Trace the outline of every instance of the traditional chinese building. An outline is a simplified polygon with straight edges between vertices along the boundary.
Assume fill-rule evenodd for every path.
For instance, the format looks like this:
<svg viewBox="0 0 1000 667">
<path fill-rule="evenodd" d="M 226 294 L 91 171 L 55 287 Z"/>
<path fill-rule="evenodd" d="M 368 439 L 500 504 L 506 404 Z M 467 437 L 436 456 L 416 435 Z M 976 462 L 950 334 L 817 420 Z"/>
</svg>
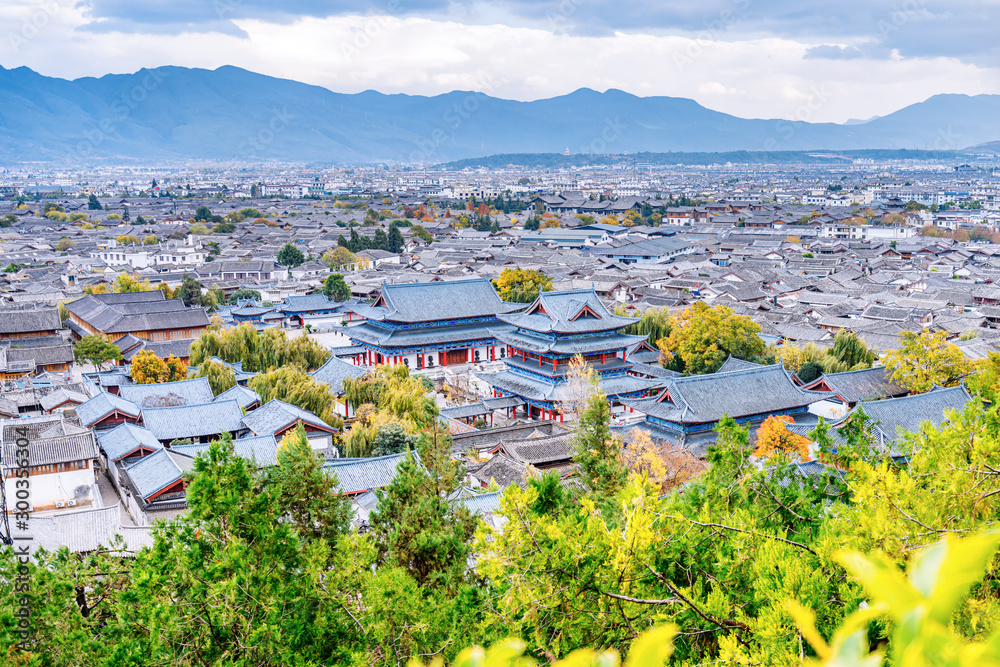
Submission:
<svg viewBox="0 0 1000 667">
<path fill-rule="evenodd" d="M 92 334 L 100 335 L 113 342 L 129 334 L 143 340 L 157 342 L 194 339 L 206 332 L 210 320 L 204 307 L 186 307 L 180 299 L 166 299 L 160 290 L 131 293 L 116 293 L 88 295 L 65 305 L 69 315 L 67 325 L 77 339 Z"/>
<path fill-rule="evenodd" d="M 365 352 L 353 358 L 356 364 L 404 364 L 412 370 L 501 359 L 506 351 L 493 334 L 510 328 L 497 318 L 523 308 L 523 304 L 513 304 L 502 301 L 489 281 L 484 278 L 454 281 L 406 284 L 383 284 L 381 293 L 371 305 L 363 304 L 348 306 L 346 310 L 363 319 L 359 325 L 338 328 Z"/>
<path fill-rule="evenodd" d="M 740 370 L 727 371 L 724 366 L 720 371 L 712 374 L 667 378 L 665 387 L 655 398 L 627 401 L 629 407 L 645 415 L 645 426 L 655 435 L 660 435 L 667 440 L 683 442 L 692 435 L 709 432 L 715 429 L 720 419 L 727 415 L 740 424 L 757 425 L 771 415 L 805 416 L 812 404 L 833 397 L 830 392 L 806 390 L 793 381 L 792 374 L 781 365 L 759 366 L 737 361 L 742 365 Z"/>
<path fill-rule="evenodd" d="M 640 398 L 663 386 L 662 381 L 633 375 L 627 350 L 645 337 L 623 334 L 620 329 L 634 323 L 633 319 L 612 315 L 591 288 L 575 290 L 542 293 L 531 306 L 521 313 L 500 315 L 499 319 L 510 327 L 494 329 L 493 334 L 505 346 L 507 370 L 493 374 L 480 374 L 480 378 L 492 385 L 497 396 L 517 396 L 525 402 L 529 417 L 562 420 L 561 405 L 573 398 L 569 382 L 570 359 L 579 354 L 596 373 L 599 386 L 615 408 L 626 398 Z"/>
</svg>

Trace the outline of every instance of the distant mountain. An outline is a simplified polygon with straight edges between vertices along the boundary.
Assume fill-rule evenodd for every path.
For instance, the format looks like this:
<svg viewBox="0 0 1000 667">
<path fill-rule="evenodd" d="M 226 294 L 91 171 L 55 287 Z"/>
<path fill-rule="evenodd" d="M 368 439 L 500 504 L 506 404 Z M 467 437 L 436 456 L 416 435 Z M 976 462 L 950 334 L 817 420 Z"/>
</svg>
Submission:
<svg viewBox="0 0 1000 667">
<path fill-rule="evenodd" d="M 615 89 L 601 93 L 585 88 L 566 95 L 529 102 L 505 100 L 473 92 L 455 91 L 433 97 L 377 93 L 341 94 L 319 87 L 226 66 L 215 70 L 163 67 L 129 74 L 67 80 L 43 76 L 27 68 L 0 69 L 0 160 L 81 162 L 94 159 L 265 159 L 344 162 L 387 161 L 411 163 L 432 163 L 502 153 L 600 153 L 692 151 L 784 151 L 830 149 L 900 148 L 954 150 L 1000 139 L 1000 95 L 940 95 L 858 125 L 745 119 L 707 109 L 689 98 L 639 97 Z"/>
</svg>

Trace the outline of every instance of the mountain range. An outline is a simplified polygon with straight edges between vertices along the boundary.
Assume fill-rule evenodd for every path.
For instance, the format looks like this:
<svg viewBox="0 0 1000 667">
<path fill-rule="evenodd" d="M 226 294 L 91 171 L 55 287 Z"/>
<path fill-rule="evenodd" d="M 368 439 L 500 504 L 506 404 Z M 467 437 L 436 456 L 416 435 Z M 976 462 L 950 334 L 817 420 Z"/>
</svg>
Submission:
<svg viewBox="0 0 1000 667">
<path fill-rule="evenodd" d="M 25 67 L 0 70 L 0 159 L 10 162 L 40 161 L 78 163 L 94 160 L 170 160 L 174 159 L 315 161 L 337 163 L 384 161 L 428 164 L 501 153 L 600 153 L 694 151 L 774 151 L 894 148 L 949 150 L 1000 140 L 1000 95 L 936 95 L 887 115 L 843 124 L 743 118 L 711 110 L 688 98 L 640 97 L 614 89 L 602 93 L 586 88 L 564 95 L 527 102 L 502 99 L 476 92 L 456 91 L 431 97 L 370 91 L 354 94 L 337 93 L 321 87 L 263 75 L 228 65 L 214 70 L 167 66 L 135 72 L 69 80 L 47 77 Z"/>
</svg>

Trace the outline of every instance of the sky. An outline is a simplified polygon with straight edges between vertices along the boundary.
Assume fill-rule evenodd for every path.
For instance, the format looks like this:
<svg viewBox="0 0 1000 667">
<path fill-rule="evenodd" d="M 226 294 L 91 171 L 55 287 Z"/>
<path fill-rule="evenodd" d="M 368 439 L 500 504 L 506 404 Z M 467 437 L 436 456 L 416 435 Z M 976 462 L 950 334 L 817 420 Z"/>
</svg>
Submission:
<svg viewBox="0 0 1000 667">
<path fill-rule="evenodd" d="M 883 115 L 939 93 L 1000 94 L 1000 0 L 637 0 L 380 0 L 374 3 L 306 0 L 5 0 L 0 5 L 0 65 L 8 69 L 24 65 L 48 76 L 68 78 L 130 72 L 146 67 L 174 65 L 212 69 L 228 64 L 349 93 L 372 89 L 387 93 L 432 95 L 460 89 L 520 100 L 554 97 L 584 87 L 602 91 L 614 87 L 640 96 L 690 97 L 707 107 L 742 117 L 837 122 Z"/>
</svg>

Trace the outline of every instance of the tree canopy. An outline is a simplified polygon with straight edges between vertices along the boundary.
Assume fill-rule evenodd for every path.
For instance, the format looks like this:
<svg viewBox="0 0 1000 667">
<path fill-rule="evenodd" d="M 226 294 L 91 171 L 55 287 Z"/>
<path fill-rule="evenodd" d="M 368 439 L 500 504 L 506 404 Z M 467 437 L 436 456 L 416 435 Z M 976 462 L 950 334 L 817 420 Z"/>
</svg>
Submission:
<svg viewBox="0 0 1000 667">
<path fill-rule="evenodd" d="M 516 303 L 532 303 L 542 291 L 552 291 L 552 281 L 545 273 L 539 270 L 511 269 L 504 269 L 494 284 L 501 298 L 505 301 Z"/>
<path fill-rule="evenodd" d="M 102 335 L 92 334 L 82 338 L 74 346 L 74 357 L 77 363 L 91 363 L 101 369 L 106 362 L 121 360 L 122 354 L 120 348 L 105 339 Z"/>
<path fill-rule="evenodd" d="M 764 341 L 757 335 L 762 328 L 748 317 L 735 314 L 732 309 L 722 305 L 708 306 L 704 301 L 700 301 L 670 318 L 670 333 L 658 342 L 665 366 L 691 374 L 711 373 L 718 369 L 730 355 L 743 359 L 751 360 L 762 354 L 765 349 Z"/>
</svg>

